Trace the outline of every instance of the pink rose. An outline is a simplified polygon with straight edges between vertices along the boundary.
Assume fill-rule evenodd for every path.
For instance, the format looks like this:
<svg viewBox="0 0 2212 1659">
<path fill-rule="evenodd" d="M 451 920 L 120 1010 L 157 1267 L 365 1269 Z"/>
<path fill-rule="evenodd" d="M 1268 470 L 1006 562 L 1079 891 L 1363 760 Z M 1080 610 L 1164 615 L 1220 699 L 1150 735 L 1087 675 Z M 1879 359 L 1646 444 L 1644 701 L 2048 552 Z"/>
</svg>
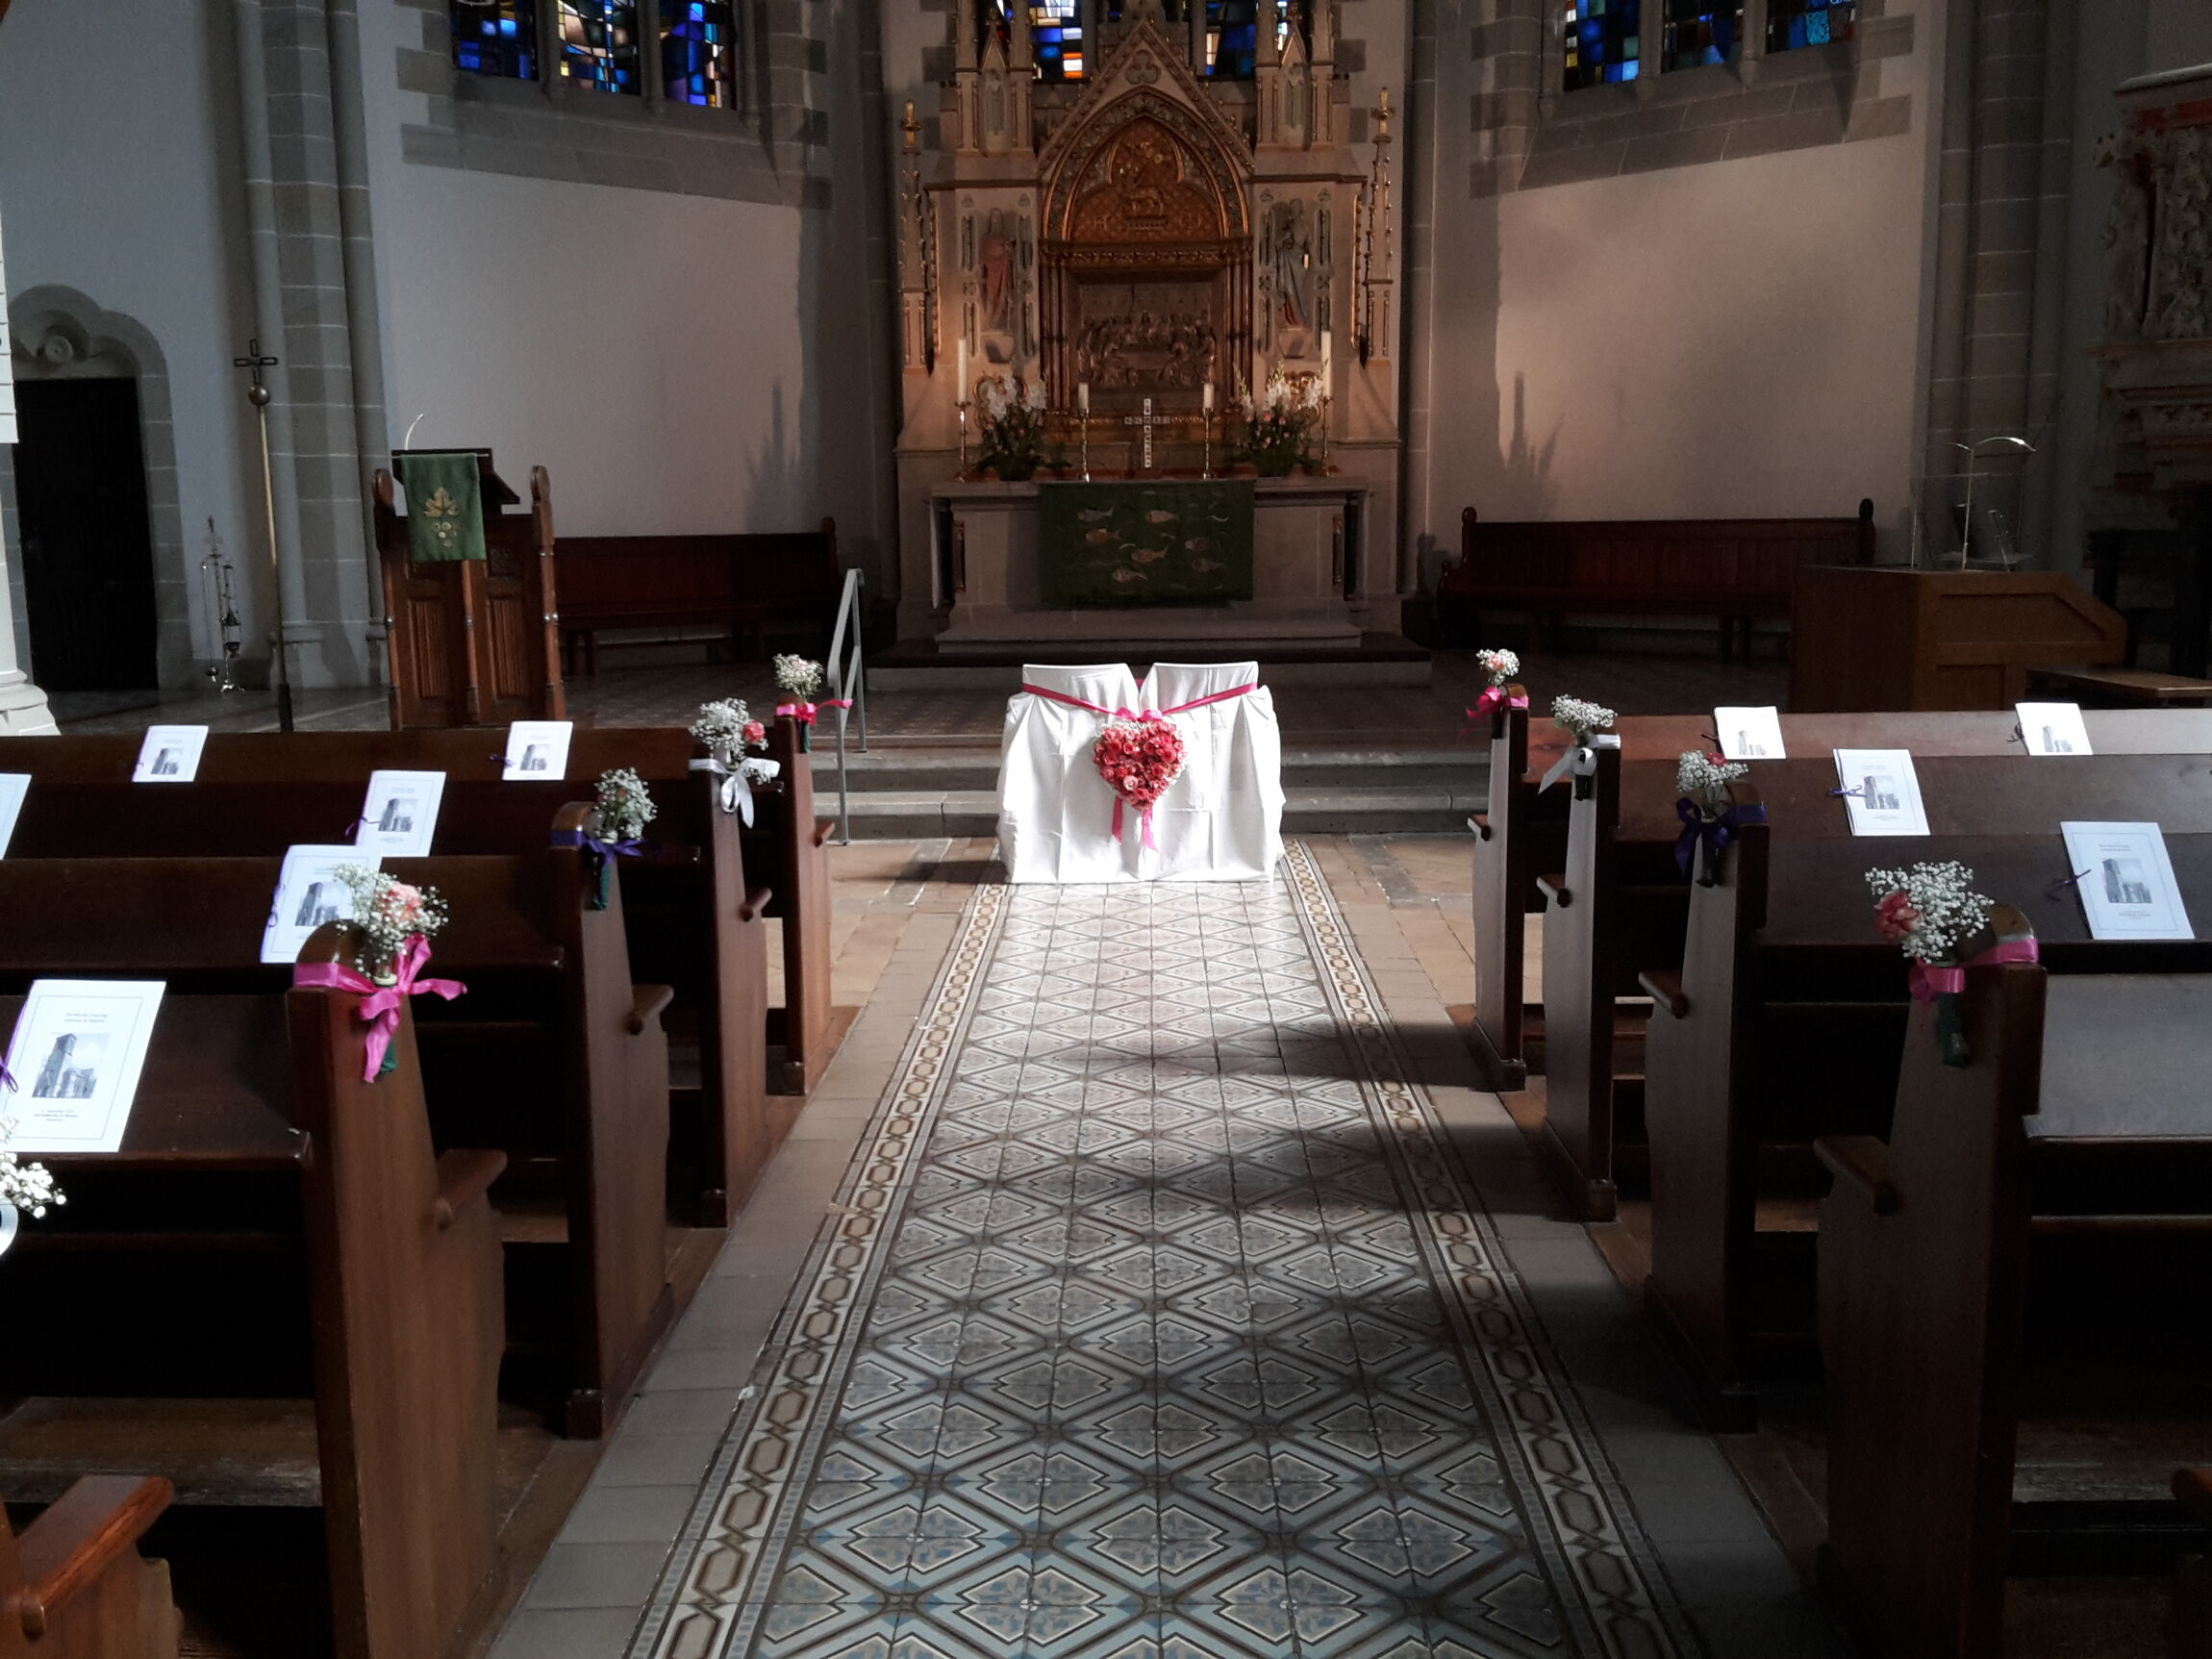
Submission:
<svg viewBox="0 0 2212 1659">
<path fill-rule="evenodd" d="M 1896 891 L 1884 897 L 1876 907 L 1875 927 L 1882 938 L 1894 942 L 1902 941 L 1918 928 L 1922 920 L 1921 915 L 1912 905 L 1908 894 L 1902 891 Z"/>
<path fill-rule="evenodd" d="M 748 742 L 758 743 L 765 741 L 765 724 L 756 720 L 746 721 L 743 730 L 743 736 Z"/>
</svg>

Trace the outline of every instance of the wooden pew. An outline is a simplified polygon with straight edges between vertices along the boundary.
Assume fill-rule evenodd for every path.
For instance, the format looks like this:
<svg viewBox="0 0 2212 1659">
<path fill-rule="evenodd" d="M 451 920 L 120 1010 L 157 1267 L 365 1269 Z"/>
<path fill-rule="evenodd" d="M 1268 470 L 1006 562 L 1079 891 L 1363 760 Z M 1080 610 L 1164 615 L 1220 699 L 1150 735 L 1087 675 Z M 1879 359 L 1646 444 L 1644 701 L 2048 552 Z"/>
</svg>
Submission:
<svg viewBox="0 0 2212 1659">
<path fill-rule="evenodd" d="M 184 1500 L 321 1508 L 326 1538 L 332 1646 L 339 1659 L 430 1659 L 461 1653 L 485 1615 L 497 1554 L 496 1401 L 502 1307 L 498 1224 L 485 1194 L 506 1163 L 496 1151 L 433 1150 L 411 1011 L 402 1012 L 391 1073 L 364 1083 L 362 1029 L 349 993 L 295 989 L 165 997 L 121 1151 L 113 1155 L 45 1157 L 70 1202 L 22 1228 L 4 1267 L 11 1322 L 65 1334 L 67 1340 L 0 1344 L 0 1485 L 28 1500 L 60 1496 L 78 1470 L 172 1467 Z M 197 906 L 152 867 L 106 873 L 107 886 L 148 921 Z M 313 1398 L 314 1452 L 302 1481 L 287 1461 L 299 1398 Z M 312 938 L 302 961 L 349 958 L 334 929 Z M 8 940 L 19 947 L 27 925 L 11 903 Z M 13 1025 L 21 999 L 0 996 L 0 1024 Z M 193 1431 L 179 1435 L 181 1404 Z"/>
<path fill-rule="evenodd" d="M 1569 613 L 1704 615 L 1719 617 L 1722 658 L 1732 656 L 1739 626 L 1747 656 L 1753 617 L 1790 616 L 1796 573 L 1805 565 L 1871 565 L 1875 545 L 1872 500 L 1861 500 L 1855 518 L 1614 521 L 1483 521 L 1472 506 L 1464 510 L 1461 558 L 1441 576 L 1436 592 L 1440 613 L 1454 629 L 1471 628 L 1482 613 L 1498 609 L 1528 613 L 1525 654 L 1537 654 L 1544 620 Z"/>
<path fill-rule="evenodd" d="M 0 1509 L 0 1659 L 177 1659 L 180 1631 L 166 1563 L 139 1555 L 138 1543 L 170 1503 L 174 1490 L 164 1479 L 113 1475 L 81 1478 L 16 1538 Z"/>
<path fill-rule="evenodd" d="M 1640 971 L 1680 967 L 1690 882 L 1673 860 L 1677 836 L 1675 763 L 1682 750 L 1711 746 L 1709 716 L 1630 716 L 1620 721 L 1621 750 L 1598 753 L 1599 770 L 1587 791 L 1554 789 L 1569 810 L 1565 849 L 1557 865 L 1539 864 L 1533 881 L 1546 900 L 1543 924 L 1543 1028 L 1546 1076 L 1546 1139 L 1561 1164 L 1568 1194 L 1588 1219 L 1610 1220 L 1616 1212 L 1619 1174 L 1641 1175 L 1644 1015 Z M 2024 754 L 2009 712 L 1783 716 L 1784 744 L 1800 761 L 1824 761 L 1836 747 L 1904 747 L 1921 756 L 2012 755 L 2023 766 L 2066 764 Z M 2083 716 L 2097 755 L 2212 753 L 2212 715 L 2195 711 L 2089 711 Z M 1549 851 L 1546 821 L 1536 818 L 1532 838 L 1538 857 Z M 1772 762 L 1752 762 L 1753 786 Z M 1777 822 L 1772 833 L 1787 836 L 1797 826 Z"/>
<path fill-rule="evenodd" d="M 0 740 L 0 769 L 35 775 L 9 857 L 271 854 L 291 843 L 347 841 L 370 772 L 382 768 L 442 770 L 448 776 L 435 845 L 440 852 L 504 854 L 541 846 L 551 815 L 608 768 L 633 766 L 649 784 L 660 815 L 645 833 L 659 850 L 644 860 L 619 860 L 634 966 L 641 976 L 670 985 L 677 996 L 667 1024 L 679 1043 L 682 1079 L 671 1101 L 677 1210 L 702 1226 L 728 1225 L 795 1118 L 798 1104 L 766 1094 L 801 1093 L 820 1076 L 853 1014 L 831 1007 L 827 831 L 814 817 L 811 773 L 799 767 L 786 785 L 757 794 L 758 830 L 742 835 L 734 818 L 715 807 L 716 780 L 689 770 L 696 746 L 682 728 L 580 728 L 574 734 L 566 781 L 500 781 L 499 742 L 485 731 L 212 735 L 194 784 L 134 787 L 128 781 L 139 739 L 130 735 Z M 768 1020 L 764 917 L 780 922 L 788 993 L 779 1019 Z M 766 1053 L 770 1023 L 798 1035 L 770 1065 Z M 748 877 L 745 845 L 766 881 Z"/>
<path fill-rule="evenodd" d="M 525 856 L 385 860 L 394 876 L 441 891 L 452 917 L 436 943 L 433 971 L 469 986 L 457 1002 L 414 998 L 431 1107 L 440 1144 L 495 1145 L 512 1156 L 496 1201 L 506 1238 L 513 1389 L 555 1395 L 566 1434 L 593 1438 L 613 1424 L 650 1349 L 674 1317 L 665 1194 L 667 1060 L 658 1018 L 667 989 L 631 981 L 618 889 L 603 912 L 588 908 L 583 862 L 572 850 L 546 848 Z M 289 969 L 258 965 L 262 926 L 282 862 L 272 858 L 0 860 L 0 988 L 18 989 L 37 976 L 164 978 L 175 992 L 273 989 L 289 981 Z"/>
<path fill-rule="evenodd" d="M 1756 1377 L 1812 1362 L 1813 1210 L 1823 1181 L 1809 1146 L 1818 1135 L 1885 1134 L 1908 1000 L 1905 958 L 1873 932 L 1866 868 L 1955 858 L 1975 871 L 1976 890 L 2023 911 L 2041 941 L 2045 962 L 2060 972 L 2212 968 L 2212 943 L 2121 944 L 2091 942 L 2075 894 L 2051 883 L 2066 875 L 2061 818 L 2159 820 L 2184 894 L 2195 907 L 2212 906 L 2212 772 L 2201 757 L 2103 756 L 2050 763 L 1966 756 L 1923 758 L 1918 767 L 1932 837 L 1850 839 L 1827 759 L 1768 763 L 1759 774 L 1770 816 L 1788 835 L 1750 825 L 1719 860 L 1714 885 L 1692 887 L 1683 967 L 1641 976 L 1654 1002 L 1646 1043 L 1646 1116 L 1651 1177 L 1651 1271 L 1645 1305 L 1675 1343 L 1719 1421 L 1742 1425 L 1756 1417 Z"/>
<path fill-rule="evenodd" d="M 1959 1001 L 1971 1061 L 1959 1068 L 1941 1063 L 1931 1009 L 1917 1008 L 1905 1038 L 1889 1136 L 1821 1139 L 1817 1150 L 1836 1180 L 1820 1218 L 1820 1311 L 1830 1411 L 1823 1584 L 1876 1650 L 1916 1659 L 1993 1656 L 2002 1651 L 2004 1576 L 2049 1557 L 2056 1571 L 2096 1572 L 2125 1528 L 2138 1544 L 2189 1538 L 2187 1514 L 2163 1493 L 2165 1466 L 2107 1474 L 2114 1496 L 2096 1505 L 2058 1506 L 2017 1484 L 2055 1401 L 2069 1462 L 2126 1452 L 2130 1420 L 2176 1395 L 2184 1419 L 2205 1418 L 2202 1276 L 2212 1245 L 2212 1117 L 2202 1088 L 2212 975 L 2052 975 L 2031 965 L 1972 970 Z"/>
<path fill-rule="evenodd" d="M 720 624 L 729 627 L 733 648 L 747 631 L 764 644 L 769 631 L 796 632 L 810 638 L 810 651 L 825 647 L 839 599 L 840 585 L 835 518 L 825 518 L 817 532 L 657 536 L 565 537 L 558 543 L 562 633 L 571 673 L 597 674 L 597 632 L 607 629 Z"/>
<path fill-rule="evenodd" d="M 2168 1622 L 2170 1659 L 2212 1659 L 2212 1468 L 2186 1468 L 2175 1472 L 2171 1485 L 2176 1498 L 2187 1506 L 2201 1536 L 2196 1552 L 2181 1561 Z"/>
</svg>

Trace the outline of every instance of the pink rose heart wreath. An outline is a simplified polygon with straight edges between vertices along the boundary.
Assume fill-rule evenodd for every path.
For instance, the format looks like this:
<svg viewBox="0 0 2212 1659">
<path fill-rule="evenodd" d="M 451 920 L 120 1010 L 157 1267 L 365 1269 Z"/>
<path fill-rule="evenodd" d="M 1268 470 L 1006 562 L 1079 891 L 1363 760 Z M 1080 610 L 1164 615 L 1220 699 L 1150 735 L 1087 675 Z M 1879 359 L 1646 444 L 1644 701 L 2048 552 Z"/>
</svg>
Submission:
<svg viewBox="0 0 2212 1659">
<path fill-rule="evenodd" d="M 1114 719 L 1107 722 L 1093 745 L 1093 761 L 1101 776 L 1116 794 L 1113 832 L 1118 841 L 1122 831 L 1124 806 L 1134 807 L 1140 815 L 1144 847 L 1155 848 L 1151 826 L 1152 809 L 1184 768 L 1184 743 L 1174 725 L 1155 716 L 1142 720 Z"/>
</svg>

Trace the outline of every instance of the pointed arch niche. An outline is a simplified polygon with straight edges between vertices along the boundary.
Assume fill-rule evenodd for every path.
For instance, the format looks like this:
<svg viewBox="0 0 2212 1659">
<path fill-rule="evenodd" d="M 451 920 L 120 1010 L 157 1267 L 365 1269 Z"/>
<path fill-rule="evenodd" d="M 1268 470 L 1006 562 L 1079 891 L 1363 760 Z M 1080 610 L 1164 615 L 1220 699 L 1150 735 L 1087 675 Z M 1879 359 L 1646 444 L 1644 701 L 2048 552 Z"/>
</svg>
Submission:
<svg viewBox="0 0 2212 1659">
<path fill-rule="evenodd" d="M 1040 316 L 1045 384 L 1054 407 L 1073 408 L 1078 385 L 1088 384 L 1094 412 L 1133 411 L 1148 396 L 1163 412 L 1195 415 L 1209 379 L 1224 407 L 1241 373 L 1248 377 L 1252 347 L 1250 161 L 1216 130 L 1219 122 L 1151 87 L 1109 99 L 1051 146 L 1043 189 Z"/>
</svg>

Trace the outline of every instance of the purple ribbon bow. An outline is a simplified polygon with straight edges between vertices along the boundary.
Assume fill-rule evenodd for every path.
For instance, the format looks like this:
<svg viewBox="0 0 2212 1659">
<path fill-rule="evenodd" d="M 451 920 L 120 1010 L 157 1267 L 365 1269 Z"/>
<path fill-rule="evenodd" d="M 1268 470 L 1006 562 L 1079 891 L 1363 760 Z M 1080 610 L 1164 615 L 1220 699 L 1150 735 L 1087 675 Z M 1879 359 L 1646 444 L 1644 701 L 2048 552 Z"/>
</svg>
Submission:
<svg viewBox="0 0 2212 1659">
<path fill-rule="evenodd" d="M 641 857 L 648 843 L 639 840 L 608 842 L 582 830 L 562 830 L 553 832 L 550 844 L 557 846 L 573 846 L 591 855 L 596 879 L 594 895 L 590 907 L 600 911 L 607 907 L 613 858 L 621 857 Z"/>
<path fill-rule="evenodd" d="M 1691 871 L 1697 844 L 1702 840 L 1707 849 L 1707 866 L 1709 869 L 1739 829 L 1748 824 L 1767 822 L 1763 804 L 1739 802 L 1716 817 L 1708 818 L 1691 798 L 1683 795 L 1676 802 L 1676 816 L 1685 827 L 1675 846 L 1675 863 L 1686 875 Z"/>
</svg>

